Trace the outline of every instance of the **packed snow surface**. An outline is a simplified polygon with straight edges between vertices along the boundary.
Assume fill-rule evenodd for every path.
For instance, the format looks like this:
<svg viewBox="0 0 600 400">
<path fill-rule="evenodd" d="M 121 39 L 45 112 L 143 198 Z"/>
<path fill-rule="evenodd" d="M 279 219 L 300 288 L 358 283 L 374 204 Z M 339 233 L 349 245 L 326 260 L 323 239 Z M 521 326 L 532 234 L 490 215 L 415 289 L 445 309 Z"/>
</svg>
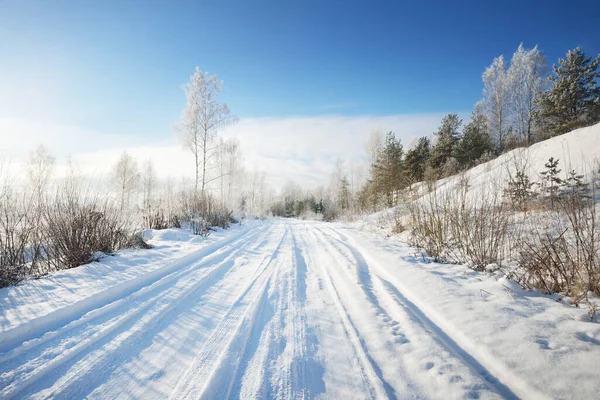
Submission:
<svg viewBox="0 0 600 400">
<path fill-rule="evenodd" d="M 423 398 L 442 399 L 489 398 L 597 398 L 600 388 L 600 325 L 586 321 L 586 311 L 569 307 L 548 296 L 523 292 L 509 282 L 459 266 L 433 264 L 404 244 L 375 235 L 362 233 L 345 225 L 281 219 L 255 222 L 200 239 L 177 230 L 152 232 L 155 250 L 126 252 L 86 266 L 0 290 L 0 397 L 5 398 L 242 398 Z"/>
</svg>

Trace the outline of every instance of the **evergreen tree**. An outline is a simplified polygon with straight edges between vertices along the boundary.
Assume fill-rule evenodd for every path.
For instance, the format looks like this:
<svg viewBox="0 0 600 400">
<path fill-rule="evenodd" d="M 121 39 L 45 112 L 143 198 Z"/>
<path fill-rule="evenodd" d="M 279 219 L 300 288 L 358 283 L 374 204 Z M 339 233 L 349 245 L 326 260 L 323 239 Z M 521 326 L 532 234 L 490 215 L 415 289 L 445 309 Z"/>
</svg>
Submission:
<svg viewBox="0 0 600 400">
<path fill-rule="evenodd" d="M 524 211 L 529 200 L 535 197 L 535 193 L 532 189 L 535 184 L 534 182 L 530 182 L 529 178 L 525 172 L 521 170 L 516 172 L 515 176 L 510 175 L 510 179 L 508 183 L 508 188 L 504 190 L 505 195 L 509 198 L 517 210 Z"/>
<path fill-rule="evenodd" d="M 464 128 L 462 137 L 457 144 L 455 154 L 461 169 L 470 168 L 474 166 L 479 159 L 487 152 L 493 151 L 493 147 L 491 137 L 488 128 L 488 119 L 480 110 L 477 106 L 471 116 L 471 120 Z"/>
<path fill-rule="evenodd" d="M 424 172 L 428 162 L 430 154 L 430 140 L 426 137 L 421 137 L 414 148 L 408 151 L 405 158 L 405 169 L 409 177 L 411 183 L 414 182 L 419 182 L 423 180 L 424 176 Z"/>
<path fill-rule="evenodd" d="M 350 186 L 348 181 L 346 177 L 342 177 L 339 184 L 338 195 L 339 207 L 343 210 L 347 210 L 350 205 Z"/>
<path fill-rule="evenodd" d="M 399 139 L 396 139 L 394 133 L 390 132 L 386 135 L 386 141 L 384 146 L 379 153 L 373 166 L 372 177 L 376 192 L 384 196 L 388 206 L 393 206 L 397 198 L 397 194 L 402 187 L 403 163 L 402 161 L 403 151 L 403 147 Z"/>
<path fill-rule="evenodd" d="M 462 123 L 457 114 L 448 114 L 443 119 L 440 127 L 435 134 L 437 141 L 431 152 L 429 160 L 430 165 L 435 169 L 439 169 L 446 164 L 449 159 L 453 156 L 455 147 L 460 135 L 458 131 Z"/>
<path fill-rule="evenodd" d="M 565 197 L 569 200 L 579 202 L 584 202 L 592 198 L 590 185 L 585 183 L 583 179 L 584 175 L 578 174 L 573 170 L 568 173 L 569 174 L 568 178 L 563 182 L 562 186 L 562 190 L 561 197 Z"/>
<path fill-rule="evenodd" d="M 587 57 L 579 47 L 568 52 L 565 59 L 559 59 L 559 65 L 553 65 L 554 75 L 550 77 L 551 88 L 540 99 L 540 109 L 537 115 L 540 122 L 549 134 L 553 135 L 566 133 L 576 128 L 593 124 L 600 120 L 600 88 L 597 84 L 597 80 L 600 76 L 598 69 L 600 62 L 600 54 L 594 59 Z"/>
<path fill-rule="evenodd" d="M 543 190 L 546 195 L 550 200 L 551 204 L 553 204 L 557 197 L 558 191 L 561 185 L 563 185 L 563 180 L 557 175 L 562 171 L 558 167 L 559 160 L 551 157 L 545 165 L 546 170 L 540 173 L 542 180 L 542 186 Z"/>
</svg>

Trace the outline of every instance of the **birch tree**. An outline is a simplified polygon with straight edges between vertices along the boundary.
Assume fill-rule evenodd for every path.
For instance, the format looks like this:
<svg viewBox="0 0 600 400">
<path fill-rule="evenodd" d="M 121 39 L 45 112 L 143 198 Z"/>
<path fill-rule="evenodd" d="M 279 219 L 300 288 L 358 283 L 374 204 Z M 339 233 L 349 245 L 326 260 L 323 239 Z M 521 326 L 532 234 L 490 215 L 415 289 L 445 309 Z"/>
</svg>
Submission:
<svg viewBox="0 0 600 400">
<path fill-rule="evenodd" d="M 141 178 L 142 182 L 143 196 L 143 206 L 146 211 L 152 206 L 154 198 L 154 194 L 157 182 L 157 180 L 153 162 L 151 160 L 147 160 L 144 166 Z"/>
<path fill-rule="evenodd" d="M 377 160 L 380 151 L 384 145 L 384 137 L 382 132 L 378 130 L 372 130 L 365 144 L 365 148 L 367 155 L 367 160 L 370 166 L 374 164 Z"/>
<path fill-rule="evenodd" d="M 507 78 L 510 96 L 510 111 L 512 123 L 517 134 L 521 139 L 525 139 L 529 145 L 531 144 L 535 118 L 540 98 L 548 85 L 546 77 L 548 70 L 546 58 L 540 51 L 536 45 L 533 49 L 525 49 L 522 43 L 513 55 L 507 74 Z"/>
<path fill-rule="evenodd" d="M 27 174 L 38 203 L 41 203 L 47 188 L 48 182 L 52 174 L 55 159 L 43 145 L 40 145 L 30 154 L 27 165 Z"/>
<path fill-rule="evenodd" d="M 228 106 L 217 101 L 222 86 L 222 82 L 217 75 L 210 75 L 197 67 L 189 82 L 183 86 L 186 97 L 186 107 L 183 111 L 176 129 L 184 146 L 193 153 L 195 161 L 195 189 L 197 193 L 200 186 L 200 192 L 204 195 L 207 182 L 207 171 L 211 160 L 215 155 L 219 144 L 216 140 L 219 132 L 226 127 L 237 122 L 237 118 L 231 115 Z"/>
<path fill-rule="evenodd" d="M 490 132 L 494 140 L 497 151 L 501 151 L 507 131 L 508 121 L 507 117 L 508 111 L 508 90 L 507 71 L 503 56 L 499 56 L 493 60 L 492 64 L 483 72 L 482 79 L 484 84 L 483 97 L 483 105 L 487 116 L 488 116 Z"/>
<path fill-rule="evenodd" d="M 234 191 L 237 187 L 238 181 L 243 170 L 241 163 L 241 148 L 238 140 L 234 139 L 231 139 L 225 142 L 225 157 L 227 176 L 227 199 L 231 202 L 234 198 Z"/>
<path fill-rule="evenodd" d="M 132 195 L 138 188 L 140 177 L 137 161 L 125 151 L 115 165 L 113 169 L 113 177 L 119 196 L 120 210 L 123 211 L 128 209 Z"/>
</svg>

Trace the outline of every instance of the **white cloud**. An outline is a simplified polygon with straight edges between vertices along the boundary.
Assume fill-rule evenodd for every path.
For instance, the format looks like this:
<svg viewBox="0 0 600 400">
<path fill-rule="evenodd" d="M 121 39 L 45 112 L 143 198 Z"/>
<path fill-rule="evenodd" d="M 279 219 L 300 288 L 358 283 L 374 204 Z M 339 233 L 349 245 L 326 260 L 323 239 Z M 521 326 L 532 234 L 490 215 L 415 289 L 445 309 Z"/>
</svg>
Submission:
<svg viewBox="0 0 600 400">
<path fill-rule="evenodd" d="M 365 155 L 365 142 L 370 132 L 377 129 L 383 132 L 394 131 L 406 147 L 418 137 L 431 134 L 439 126 L 443 113 L 384 116 L 335 116 L 263 118 L 245 118 L 223 133 L 224 137 L 235 137 L 240 141 L 246 168 L 266 172 L 269 184 L 278 189 L 290 180 L 307 187 L 313 187 L 327 183 L 337 159 L 352 160 L 356 163 L 361 162 Z M 172 134 L 167 133 L 163 139 L 150 142 L 141 134 L 119 135 L 89 131 L 75 127 L 37 124 L 29 121 L 0 118 L 0 152 L 18 164 L 25 160 L 29 151 L 42 142 L 57 158 L 57 164 L 64 164 L 66 155 L 71 155 L 84 172 L 96 175 L 105 175 L 125 149 L 142 162 L 147 159 L 152 159 L 161 177 L 193 177 L 193 159 L 190 153 L 180 146 Z"/>
</svg>

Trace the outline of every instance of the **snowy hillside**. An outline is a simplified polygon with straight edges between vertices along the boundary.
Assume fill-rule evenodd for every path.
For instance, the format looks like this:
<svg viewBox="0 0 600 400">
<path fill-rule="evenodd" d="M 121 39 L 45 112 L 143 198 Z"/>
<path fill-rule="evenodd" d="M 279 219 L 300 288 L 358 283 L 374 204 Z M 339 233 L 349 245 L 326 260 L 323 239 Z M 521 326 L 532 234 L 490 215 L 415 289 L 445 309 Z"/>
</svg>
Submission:
<svg viewBox="0 0 600 400">
<path fill-rule="evenodd" d="M 476 194 L 494 190 L 498 190 L 497 184 L 506 184 L 511 175 L 515 175 L 515 167 L 524 169 L 533 182 L 540 181 L 539 173 L 544 170 L 544 166 L 550 158 L 559 159 L 559 167 L 562 171 L 561 177 L 566 178 L 568 173 L 572 170 L 584 175 L 590 180 L 593 173 L 598 171 L 598 164 L 600 160 L 600 123 L 592 126 L 578 129 L 563 135 L 557 136 L 535 144 L 527 148 L 519 148 L 506 153 L 495 159 L 477 166 L 465 172 L 464 176 L 469 184 L 469 190 Z M 448 190 L 454 188 L 463 176 L 455 176 L 439 181 L 440 190 Z"/>
<path fill-rule="evenodd" d="M 584 175 L 587 181 L 598 179 L 600 172 L 600 123 L 592 126 L 579 129 L 535 144 L 527 148 L 519 148 L 506 153 L 493 160 L 479 165 L 460 174 L 436 181 L 436 190 L 441 193 L 454 191 L 466 181 L 468 185 L 468 195 L 474 198 L 486 193 L 497 192 L 500 196 L 511 176 L 514 176 L 516 168 L 524 170 L 532 182 L 540 182 L 540 173 L 551 156 L 559 160 L 560 176 L 564 179 L 571 170 Z M 352 218 L 353 225 L 361 230 L 383 232 L 388 235 L 392 234 L 397 219 L 404 219 L 406 212 L 404 205 L 397 208 L 393 208 Z M 428 195 L 429 191 L 424 182 L 413 186 L 413 192 L 419 197 Z M 409 232 L 403 232 L 400 237 L 406 241 Z"/>
</svg>

